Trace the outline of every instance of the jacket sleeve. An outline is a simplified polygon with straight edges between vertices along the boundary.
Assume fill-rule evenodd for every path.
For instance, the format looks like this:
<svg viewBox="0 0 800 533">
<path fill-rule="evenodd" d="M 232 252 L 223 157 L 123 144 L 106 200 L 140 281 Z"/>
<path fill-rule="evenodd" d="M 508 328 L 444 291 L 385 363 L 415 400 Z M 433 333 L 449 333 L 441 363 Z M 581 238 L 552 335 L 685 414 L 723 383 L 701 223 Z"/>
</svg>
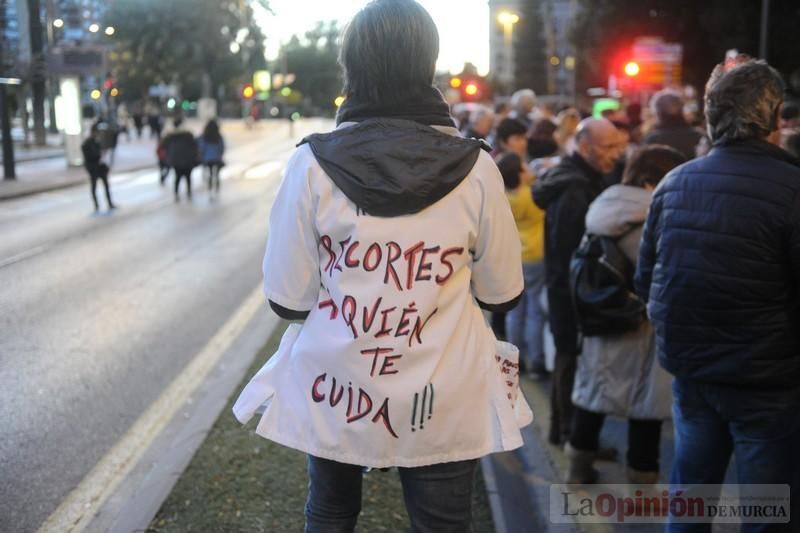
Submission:
<svg viewBox="0 0 800 533">
<path fill-rule="evenodd" d="M 646 304 L 649 298 L 652 275 L 656 259 L 656 238 L 658 219 L 660 215 L 662 198 L 661 195 L 656 194 L 651 205 L 644 225 L 634 280 L 635 291 Z"/>
<path fill-rule="evenodd" d="M 548 207 L 547 214 L 548 238 L 553 244 L 548 247 L 547 251 L 550 255 L 546 258 L 548 298 L 551 330 L 558 353 L 578 354 L 578 329 L 572 302 L 570 287 L 570 265 L 572 254 L 578 247 L 585 231 L 585 218 L 590 202 L 585 190 L 578 188 L 572 188 L 563 192 L 559 198 Z"/>
<path fill-rule="evenodd" d="M 792 226 L 789 249 L 790 261 L 790 267 L 794 277 L 795 294 L 798 307 L 800 307 L 800 194 L 799 192 L 795 201 L 794 206 L 790 214 L 792 218 Z"/>
<path fill-rule="evenodd" d="M 506 310 L 514 307 L 518 297 L 523 291 L 524 283 L 522 271 L 521 244 L 500 173 L 492 162 L 487 165 L 479 183 L 482 188 L 481 211 L 479 217 L 477 234 L 471 251 L 473 258 L 471 286 L 474 297 L 485 307 L 497 310 Z"/>
<path fill-rule="evenodd" d="M 319 238 L 315 222 L 315 204 L 309 181 L 307 157 L 301 154 L 309 148 L 298 149 L 289 161 L 269 218 L 269 232 L 263 264 L 264 292 L 269 301 L 283 309 L 302 313 L 311 310 L 317 300 L 321 283 L 318 248 Z"/>
</svg>

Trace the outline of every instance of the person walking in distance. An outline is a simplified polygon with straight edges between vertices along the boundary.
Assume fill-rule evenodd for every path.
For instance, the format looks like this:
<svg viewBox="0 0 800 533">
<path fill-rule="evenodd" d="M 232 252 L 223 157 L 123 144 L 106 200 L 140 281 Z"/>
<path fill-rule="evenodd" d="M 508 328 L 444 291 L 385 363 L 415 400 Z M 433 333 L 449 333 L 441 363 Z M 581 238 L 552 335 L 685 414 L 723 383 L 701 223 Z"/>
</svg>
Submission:
<svg viewBox="0 0 800 533">
<path fill-rule="evenodd" d="M 112 210 L 116 208 L 111 198 L 110 189 L 108 181 L 109 166 L 102 161 L 103 153 L 100 141 L 101 131 L 95 124 L 91 129 L 90 136 L 83 142 L 81 147 L 84 161 L 84 165 L 89 175 L 90 181 L 90 190 L 96 214 L 99 210 L 99 205 L 96 193 L 97 182 L 101 181 L 104 186 L 108 209 Z"/>
<path fill-rule="evenodd" d="M 373 0 L 357 13 L 344 32 L 340 53 L 346 99 L 337 112 L 337 129 L 304 138 L 290 159 L 270 214 L 270 230 L 263 265 L 265 294 L 277 315 L 305 321 L 288 327 L 278 352 L 247 386 L 233 408 L 239 421 L 246 421 L 265 400 L 269 403 L 257 430 L 259 434 L 307 453 L 309 485 L 305 514 L 307 533 L 354 532 L 362 505 L 363 467 L 398 468 L 412 532 L 466 532 L 470 530 L 472 490 L 478 457 L 522 445 L 519 428 L 532 420 L 528 404 L 507 385 L 515 379 L 512 345 L 497 342 L 480 308 L 512 308 L 524 291 L 520 244 L 499 171 L 480 140 L 460 137 L 444 97 L 433 85 L 438 49 L 438 32 L 430 15 L 414 0 Z"/>
<path fill-rule="evenodd" d="M 754 484 L 788 484 L 792 489 L 791 523 L 743 524 L 742 532 L 797 531 L 798 473 L 798 442 L 800 438 L 800 208 L 800 162 L 777 146 L 780 134 L 778 124 L 785 88 L 781 75 L 765 62 L 749 59 L 729 66 L 717 65 L 706 84 L 704 108 L 712 151 L 673 170 L 656 189 L 644 228 L 636 277 L 637 293 L 647 301 L 649 315 L 655 330 L 657 356 L 662 366 L 673 375 L 673 408 L 675 452 L 670 483 L 691 498 L 694 484 L 721 484 L 733 454 L 739 486 Z M 711 532 L 711 524 L 671 523 L 667 531 Z"/>
<path fill-rule="evenodd" d="M 186 181 L 187 198 L 191 201 L 192 197 L 192 192 L 191 175 L 192 171 L 197 165 L 199 161 L 197 143 L 193 135 L 189 131 L 180 129 L 173 131 L 166 136 L 163 141 L 166 152 L 168 166 L 174 169 L 175 175 L 174 193 L 175 202 L 179 202 L 179 188 L 182 181 Z"/>
<path fill-rule="evenodd" d="M 567 441 L 572 419 L 572 405 L 571 400 L 576 362 L 579 352 L 579 335 L 569 285 L 569 266 L 572 255 L 578 246 L 585 231 L 585 217 L 590 204 L 605 188 L 604 176 L 612 171 L 619 156 L 618 135 L 615 127 L 608 119 L 589 119 L 581 121 L 576 133 L 576 149 L 573 154 L 565 157 L 533 185 L 534 202 L 545 211 L 545 263 L 549 321 L 556 349 L 551 398 L 551 420 L 549 440 L 552 444 L 561 445 Z"/>
<path fill-rule="evenodd" d="M 220 169 L 224 166 L 223 157 L 225 149 L 225 143 L 220 131 L 218 122 L 212 119 L 208 121 L 201 136 L 197 140 L 200 158 L 200 162 L 205 168 L 208 173 L 208 185 L 209 193 L 215 192 L 218 196 L 220 188 Z"/>
</svg>

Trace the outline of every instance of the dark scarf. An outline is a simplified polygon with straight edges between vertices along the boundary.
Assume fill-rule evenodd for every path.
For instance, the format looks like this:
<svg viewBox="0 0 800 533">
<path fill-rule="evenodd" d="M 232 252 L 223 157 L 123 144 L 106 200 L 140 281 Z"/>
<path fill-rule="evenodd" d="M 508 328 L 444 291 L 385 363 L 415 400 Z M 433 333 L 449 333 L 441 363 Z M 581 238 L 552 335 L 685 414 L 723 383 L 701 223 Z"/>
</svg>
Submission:
<svg viewBox="0 0 800 533">
<path fill-rule="evenodd" d="M 358 95 L 351 95 L 345 100 L 338 110 L 336 117 L 337 126 L 343 122 L 358 122 L 372 118 L 395 118 L 408 120 L 430 126 L 456 126 L 450 114 L 449 107 L 439 90 L 434 87 L 429 87 L 425 92 L 399 102 L 379 104 L 359 99 Z"/>
</svg>

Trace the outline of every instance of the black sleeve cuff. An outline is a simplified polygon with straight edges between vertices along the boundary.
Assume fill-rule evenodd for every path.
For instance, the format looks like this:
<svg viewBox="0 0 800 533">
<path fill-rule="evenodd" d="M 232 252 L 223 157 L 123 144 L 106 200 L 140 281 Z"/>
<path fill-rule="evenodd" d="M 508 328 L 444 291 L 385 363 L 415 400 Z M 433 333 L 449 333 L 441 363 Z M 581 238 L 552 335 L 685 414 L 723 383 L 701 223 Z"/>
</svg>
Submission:
<svg viewBox="0 0 800 533">
<path fill-rule="evenodd" d="M 271 308 L 279 317 L 288 320 L 304 320 L 309 316 L 310 311 L 299 311 L 286 308 L 277 304 L 271 300 L 268 300 Z"/>
<path fill-rule="evenodd" d="M 507 312 L 511 310 L 517 306 L 521 299 L 524 292 L 524 289 L 518 296 L 513 299 L 509 301 L 497 304 L 488 304 L 476 299 L 477 302 L 480 308 L 492 312 Z"/>
</svg>

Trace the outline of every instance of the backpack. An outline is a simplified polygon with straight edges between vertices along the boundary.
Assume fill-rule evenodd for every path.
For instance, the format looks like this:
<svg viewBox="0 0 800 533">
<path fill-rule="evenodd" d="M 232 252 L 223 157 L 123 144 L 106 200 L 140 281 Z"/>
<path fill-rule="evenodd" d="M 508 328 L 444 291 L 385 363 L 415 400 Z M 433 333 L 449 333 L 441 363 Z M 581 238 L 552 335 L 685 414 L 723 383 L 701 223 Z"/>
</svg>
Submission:
<svg viewBox="0 0 800 533">
<path fill-rule="evenodd" d="M 596 235 L 586 234 L 572 257 L 570 265 L 570 289 L 579 330 L 584 337 L 616 335 L 635 330 L 646 320 L 646 305 L 633 291 L 633 278 L 635 266 L 619 248 L 615 239 Z"/>
</svg>

